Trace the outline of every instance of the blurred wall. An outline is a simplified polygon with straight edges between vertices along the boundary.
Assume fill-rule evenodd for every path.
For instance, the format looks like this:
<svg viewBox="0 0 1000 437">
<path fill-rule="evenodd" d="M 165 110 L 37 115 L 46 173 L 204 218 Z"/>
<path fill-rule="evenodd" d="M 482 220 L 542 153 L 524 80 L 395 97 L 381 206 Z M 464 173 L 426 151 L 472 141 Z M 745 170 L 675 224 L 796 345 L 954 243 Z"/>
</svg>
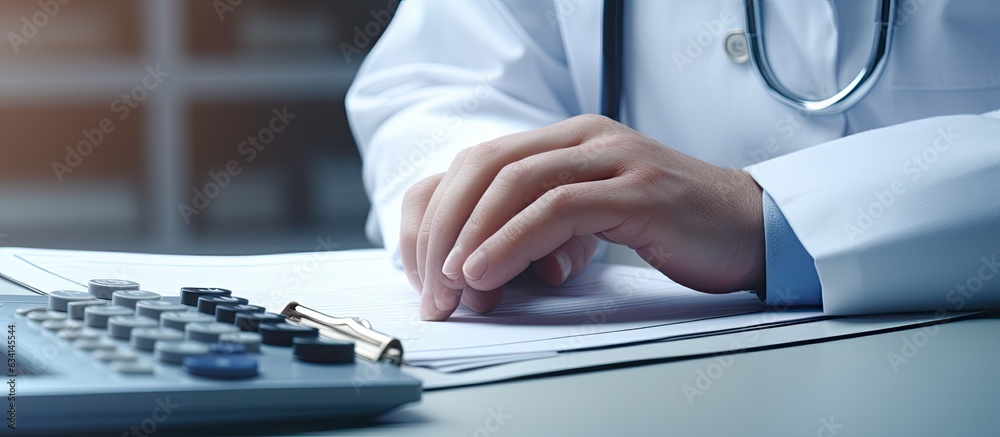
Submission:
<svg viewBox="0 0 1000 437">
<path fill-rule="evenodd" d="M 364 247 L 363 225 L 368 206 L 360 180 L 360 160 L 345 117 L 343 97 L 362 59 L 384 29 L 396 6 L 396 0 L 321 1 L 317 0 L 64 0 L 18 1 L 0 1 L 0 29 L 7 38 L 0 51 L 0 245 L 184 253 L 238 254 L 314 250 L 319 241 L 341 248 Z"/>
</svg>

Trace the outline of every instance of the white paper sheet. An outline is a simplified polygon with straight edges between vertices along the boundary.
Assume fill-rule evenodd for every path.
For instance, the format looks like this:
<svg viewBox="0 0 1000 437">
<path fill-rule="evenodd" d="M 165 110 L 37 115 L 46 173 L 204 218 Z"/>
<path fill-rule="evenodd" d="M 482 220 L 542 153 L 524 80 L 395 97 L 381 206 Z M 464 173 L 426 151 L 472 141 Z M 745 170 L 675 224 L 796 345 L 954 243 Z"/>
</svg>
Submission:
<svg viewBox="0 0 1000 437">
<path fill-rule="evenodd" d="M 393 268 L 387 254 L 381 250 L 368 250 L 231 257 L 225 256 L 182 256 L 5 248 L 0 250 L 0 274 L 42 292 L 60 289 L 84 289 L 87 281 L 94 278 L 118 278 L 138 281 L 145 290 L 175 295 L 181 286 L 209 286 L 225 288 L 275 312 L 292 300 L 334 316 L 351 316 L 367 319 L 376 329 L 402 339 L 408 364 L 455 371 L 548 355 L 561 351 L 595 348 L 660 339 L 704 335 L 708 333 L 821 317 L 821 312 L 766 312 L 756 297 L 748 293 L 708 295 L 679 286 L 652 269 L 596 264 L 564 287 L 550 288 L 522 280 L 508 286 L 500 306 L 490 314 L 479 315 L 461 306 L 448 322 L 422 322 L 418 316 L 418 296 L 410 287 L 403 273 Z"/>
</svg>

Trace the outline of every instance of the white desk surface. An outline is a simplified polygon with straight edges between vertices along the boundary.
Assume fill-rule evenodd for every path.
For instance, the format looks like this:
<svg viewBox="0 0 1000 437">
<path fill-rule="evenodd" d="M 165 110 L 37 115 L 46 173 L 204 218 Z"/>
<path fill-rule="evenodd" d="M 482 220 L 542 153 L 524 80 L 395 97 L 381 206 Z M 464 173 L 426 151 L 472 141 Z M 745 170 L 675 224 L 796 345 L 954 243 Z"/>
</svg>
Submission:
<svg viewBox="0 0 1000 437">
<path fill-rule="evenodd" d="M 549 435 L 762 435 L 773 436 L 928 435 L 997 435 L 997 407 L 1000 403 L 1000 318 L 986 317 L 947 323 L 930 332 L 921 328 L 799 346 L 735 354 L 727 368 L 712 357 L 428 392 L 420 403 L 386 414 L 375 426 L 306 432 L 301 435 L 500 436 Z M 181 434 L 235 434 L 258 435 L 265 432 L 284 435 L 314 428 L 278 425 L 248 429 L 228 428 Z M 17 286 L 0 279 L 0 294 L 15 291 Z M 688 402 L 684 385 L 703 390 Z M 892 365 L 890 353 L 904 359 Z"/>
</svg>

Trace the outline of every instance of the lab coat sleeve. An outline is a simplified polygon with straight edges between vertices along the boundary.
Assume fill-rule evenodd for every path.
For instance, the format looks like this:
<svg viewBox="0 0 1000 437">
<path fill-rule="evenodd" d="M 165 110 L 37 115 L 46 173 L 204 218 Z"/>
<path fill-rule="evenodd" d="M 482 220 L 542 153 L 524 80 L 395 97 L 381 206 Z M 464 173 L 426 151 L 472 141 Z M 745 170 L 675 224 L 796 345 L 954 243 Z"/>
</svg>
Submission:
<svg viewBox="0 0 1000 437">
<path fill-rule="evenodd" d="M 821 306 L 821 288 L 815 265 L 815 261 L 802 244 L 791 228 L 783 214 L 769 194 L 765 191 L 762 196 L 764 224 L 766 264 L 766 293 L 765 303 L 772 308 L 781 309 L 796 306 Z"/>
<path fill-rule="evenodd" d="M 985 115 L 964 115 L 929 118 L 856 134 L 774 159 L 746 168 L 780 209 L 797 237 L 814 260 L 821 286 L 824 312 L 839 315 L 903 311 L 932 311 L 943 312 L 1000 307 L 1000 121 L 999 112 Z"/>
<path fill-rule="evenodd" d="M 362 66 L 347 95 L 346 105 L 352 130 L 362 155 L 364 185 L 372 204 L 367 231 L 369 238 L 397 254 L 402 198 L 412 184 L 431 175 L 445 171 L 459 150 L 506 134 L 538 128 L 564 119 L 576 112 L 576 103 L 558 29 L 545 20 L 542 12 L 532 13 L 545 2 L 520 0 L 496 1 L 430 1 L 408 0 L 401 3 L 393 20 Z"/>
</svg>

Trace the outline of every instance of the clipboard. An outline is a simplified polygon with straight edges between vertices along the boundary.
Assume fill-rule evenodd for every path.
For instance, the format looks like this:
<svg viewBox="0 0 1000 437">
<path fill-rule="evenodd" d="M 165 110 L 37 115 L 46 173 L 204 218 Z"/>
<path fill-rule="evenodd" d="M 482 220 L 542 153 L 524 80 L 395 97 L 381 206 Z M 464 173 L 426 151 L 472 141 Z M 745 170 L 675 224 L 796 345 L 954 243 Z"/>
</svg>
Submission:
<svg viewBox="0 0 1000 437">
<path fill-rule="evenodd" d="M 289 322 L 318 329 L 321 336 L 335 340 L 352 342 L 355 346 L 355 355 L 372 362 L 385 362 L 400 366 L 403 360 L 403 348 L 400 340 L 374 330 L 367 320 L 352 318 L 340 318 L 327 315 L 293 301 L 287 304 L 281 312 Z"/>
</svg>

